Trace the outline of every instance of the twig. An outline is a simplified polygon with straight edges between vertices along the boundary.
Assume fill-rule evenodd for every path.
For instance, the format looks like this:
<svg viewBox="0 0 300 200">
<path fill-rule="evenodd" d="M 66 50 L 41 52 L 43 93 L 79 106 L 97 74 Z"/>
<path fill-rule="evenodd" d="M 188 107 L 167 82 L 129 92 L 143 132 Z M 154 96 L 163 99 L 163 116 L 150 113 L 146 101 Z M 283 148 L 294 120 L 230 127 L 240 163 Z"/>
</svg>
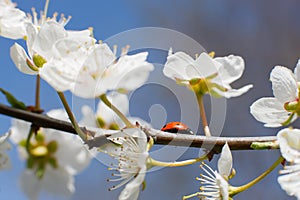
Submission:
<svg viewBox="0 0 300 200">
<path fill-rule="evenodd" d="M 182 146 L 204 148 L 215 151 L 213 153 L 219 153 L 224 144 L 227 142 L 231 150 L 254 150 L 250 145 L 254 142 L 266 142 L 270 143 L 270 149 L 273 149 L 276 142 L 276 136 L 247 137 L 215 137 L 213 136 L 209 137 L 197 135 L 176 134 L 159 131 L 159 130 L 144 128 L 144 131 L 150 136 L 155 137 L 155 144 L 177 146 Z M 2 104 L 0 104 L 0 114 L 6 115 L 12 117 L 24 120 L 32 123 L 37 126 L 46 128 L 50 128 L 71 133 L 76 135 L 76 132 L 73 127 L 71 123 L 51 118 L 45 115 L 22 110 L 20 109 L 12 108 Z M 90 148 L 99 146 L 107 142 L 106 138 L 112 134 L 108 133 L 92 139 L 86 142 Z M 88 132 L 84 127 L 80 127 L 84 132 Z M 268 145 L 264 148 L 268 149 Z"/>
</svg>

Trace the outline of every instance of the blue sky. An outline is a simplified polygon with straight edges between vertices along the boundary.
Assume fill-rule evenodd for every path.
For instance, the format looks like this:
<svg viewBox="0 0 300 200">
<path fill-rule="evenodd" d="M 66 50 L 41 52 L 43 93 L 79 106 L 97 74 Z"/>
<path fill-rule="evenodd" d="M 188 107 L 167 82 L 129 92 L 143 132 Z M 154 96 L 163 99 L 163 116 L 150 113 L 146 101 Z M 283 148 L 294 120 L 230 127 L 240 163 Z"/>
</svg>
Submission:
<svg viewBox="0 0 300 200">
<path fill-rule="evenodd" d="M 233 53 L 244 57 L 246 64 L 246 69 L 243 76 L 234 86 L 239 87 L 250 83 L 254 83 L 254 88 L 244 96 L 226 101 L 226 118 L 222 136 L 250 136 L 275 135 L 279 129 L 271 129 L 265 128 L 250 115 L 249 108 L 252 102 L 263 96 L 272 96 L 269 74 L 274 65 L 280 64 L 293 69 L 298 59 L 300 48 L 300 34 L 299 13 L 297 9 L 300 3 L 277 1 L 273 1 L 271 7 L 268 2 L 254 1 L 243 1 L 237 2 L 232 0 L 218 1 L 156 1 L 121 0 L 103 1 L 88 0 L 82 1 L 65 0 L 61 1 L 51 0 L 49 10 L 50 16 L 55 12 L 73 16 L 66 28 L 75 30 L 93 27 L 95 37 L 99 40 L 105 40 L 125 31 L 143 27 L 155 27 L 171 29 L 182 33 L 192 38 L 200 44 L 208 51 L 216 51 L 217 55 L 223 56 Z M 169 86 L 173 83 L 161 75 L 162 65 L 166 60 L 167 50 L 149 49 L 149 61 L 157 63 L 155 71 L 151 75 L 149 85 L 132 93 L 130 109 L 132 115 L 139 116 L 152 123 L 155 128 L 160 128 L 166 121 L 183 120 L 196 132 L 198 115 L 195 111 L 195 106 L 191 92 L 182 87 L 176 86 Z M 181 199 L 182 195 L 189 194 L 197 191 L 200 185 L 195 179 L 201 172 L 197 164 L 189 167 L 161 169 L 147 174 L 147 189 L 141 193 L 140 199 Z M 9 49 L 14 41 L 0 37 L 1 54 L 0 63 L 2 70 L 0 77 L 0 87 L 12 92 L 15 96 L 28 104 L 34 104 L 34 77 L 20 73 L 13 64 L 9 55 Z M 116 199 L 121 189 L 111 192 L 107 191 L 110 186 L 105 180 L 111 176 L 106 166 L 95 160 L 85 171 L 76 177 L 76 193 L 70 198 L 59 197 L 58 199 Z M 279 151 L 266 151 L 256 152 L 242 151 L 234 153 L 234 166 L 237 172 L 236 177 L 231 181 L 235 185 L 240 185 L 254 178 L 266 169 L 279 155 Z M 26 199 L 18 186 L 18 177 L 26 165 L 20 160 L 14 148 L 10 153 L 12 160 L 12 170 L 0 172 L 0 198 L 20 199 Z M 276 182 L 278 172 L 275 170 L 271 175 L 248 191 L 236 196 L 235 199 L 290 199 Z M 62 107 L 54 90 L 42 81 L 41 94 L 41 105 L 46 110 Z M 18 7 L 28 12 L 33 7 L 42 11 L 44 2 L 35 0 L 19 1 Z M 1 115 L 0 132 L 4 133 L 10 128 L 10 118 Z M 196 157 L 199 153 L 199 149 L 191 148 L 184 153 L 180 159 Z M 177 49 L 189 49 L 187 45 L 178 46 L 178 41 L 174 40 Z M 51 195 L 42 193 L 41 199 L 54 199 Z M 67 93 L 68 100 L 73 103 L 77 101 L 71 94 Z M 209 164 L 215 168 L 218 156 Z M 180 151 L 179 147 L 171 148 L 167 151 Z M 178 96 L 184 97 L 184 101 L 176 100 Z M 79 116 L 80 109 L 73 107 Z M 0 100 L 3 104 L 6 100 L 0 96 Z M 205 98 L 208 106 L 211 99 Z M 161 40 L 158 36 L 152 40 Z M 198 48 L 190 51 L 196 53 Z M 127 41 L 119 41 L 125 45 Z M 146 100 L 144 95 L 149 95 Z M 156 149 L 162 148 L 158 145 Z"/>
</svg>

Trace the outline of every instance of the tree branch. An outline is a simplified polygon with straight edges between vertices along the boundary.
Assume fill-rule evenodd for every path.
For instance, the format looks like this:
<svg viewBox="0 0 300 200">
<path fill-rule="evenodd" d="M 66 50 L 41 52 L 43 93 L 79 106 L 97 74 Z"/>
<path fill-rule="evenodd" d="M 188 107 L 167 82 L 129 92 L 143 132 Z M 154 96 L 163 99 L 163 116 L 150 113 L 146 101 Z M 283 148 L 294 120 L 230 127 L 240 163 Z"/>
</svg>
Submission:
<svg viewBox="0 0 300 200">
<path fill-rule="evenodd" d="M 273 146 L 276 142 L 276 136 L 249 137 L 215 137 L 213 136 L 209 137 L 198 135 L 177 134 L 164 132 L 157 130 L 149 128 L 142 128 L 146 133 L 154 138 L 155 144 L 166 145 L 191 147 L 204 148 L 211 150 L 215 153 L 219 153 L 224 144 L 227 142 L 231 150 L 253 150 L 250 145 L 254 142 L 270 142 L 270 149 L 275 147 Z M 39 114 L 27 111 L 6 106 L 7 105 L 0 104 L 0 114 L 1 114 L 16 118 L 30 122 L 39 127 L 50 128 L 71 133 L 73 134 L 77 134 L 71 123 L 51 118 L 43 114 Z M 86 142 L 90 148 L 97 147 L 107 142 L 106 138 L 112 134 L 108 133 L 86 141 Z M 85 127 L 81 127 L 82 130 L 86 132 L 89 131 Z M 268 146 L 265 147 L 268 149 Z"/>
</svg>

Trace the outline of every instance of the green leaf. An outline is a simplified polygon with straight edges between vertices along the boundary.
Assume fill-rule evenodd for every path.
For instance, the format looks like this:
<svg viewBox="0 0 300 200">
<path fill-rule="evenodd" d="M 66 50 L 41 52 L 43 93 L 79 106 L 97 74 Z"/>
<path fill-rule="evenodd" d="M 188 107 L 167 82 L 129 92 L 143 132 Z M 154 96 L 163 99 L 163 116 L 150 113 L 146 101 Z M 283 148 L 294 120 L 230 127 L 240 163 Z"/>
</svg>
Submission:
<svg viewBox="0 0 300 200">
<path fill-rule="evenodd" d="M 0 90 L 5 96 L 9 104 L 14 108 L 23 109 L 21 110 L 26 110 L 26 105 L 22 102 L 17 100 L 12 94 L 5 90 L 1 88 L 0 89 Z"/>
</svg>

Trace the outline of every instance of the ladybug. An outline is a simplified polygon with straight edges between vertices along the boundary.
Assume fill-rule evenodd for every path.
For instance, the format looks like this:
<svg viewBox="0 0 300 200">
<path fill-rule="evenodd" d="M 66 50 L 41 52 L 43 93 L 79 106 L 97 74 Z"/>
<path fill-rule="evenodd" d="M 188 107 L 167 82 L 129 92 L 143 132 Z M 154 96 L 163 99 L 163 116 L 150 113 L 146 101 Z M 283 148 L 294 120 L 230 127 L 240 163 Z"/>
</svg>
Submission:
<svg viewBox="0 0 300 200">
<path fill-rule="evenodd" d="M 192 130 L 186 125 L 180 122 L 170 122 L 168 123 L 162 127 L 161 131 L 169 132 L 174 133 L 190 134 L 194 134 Z"/>
</svg>

